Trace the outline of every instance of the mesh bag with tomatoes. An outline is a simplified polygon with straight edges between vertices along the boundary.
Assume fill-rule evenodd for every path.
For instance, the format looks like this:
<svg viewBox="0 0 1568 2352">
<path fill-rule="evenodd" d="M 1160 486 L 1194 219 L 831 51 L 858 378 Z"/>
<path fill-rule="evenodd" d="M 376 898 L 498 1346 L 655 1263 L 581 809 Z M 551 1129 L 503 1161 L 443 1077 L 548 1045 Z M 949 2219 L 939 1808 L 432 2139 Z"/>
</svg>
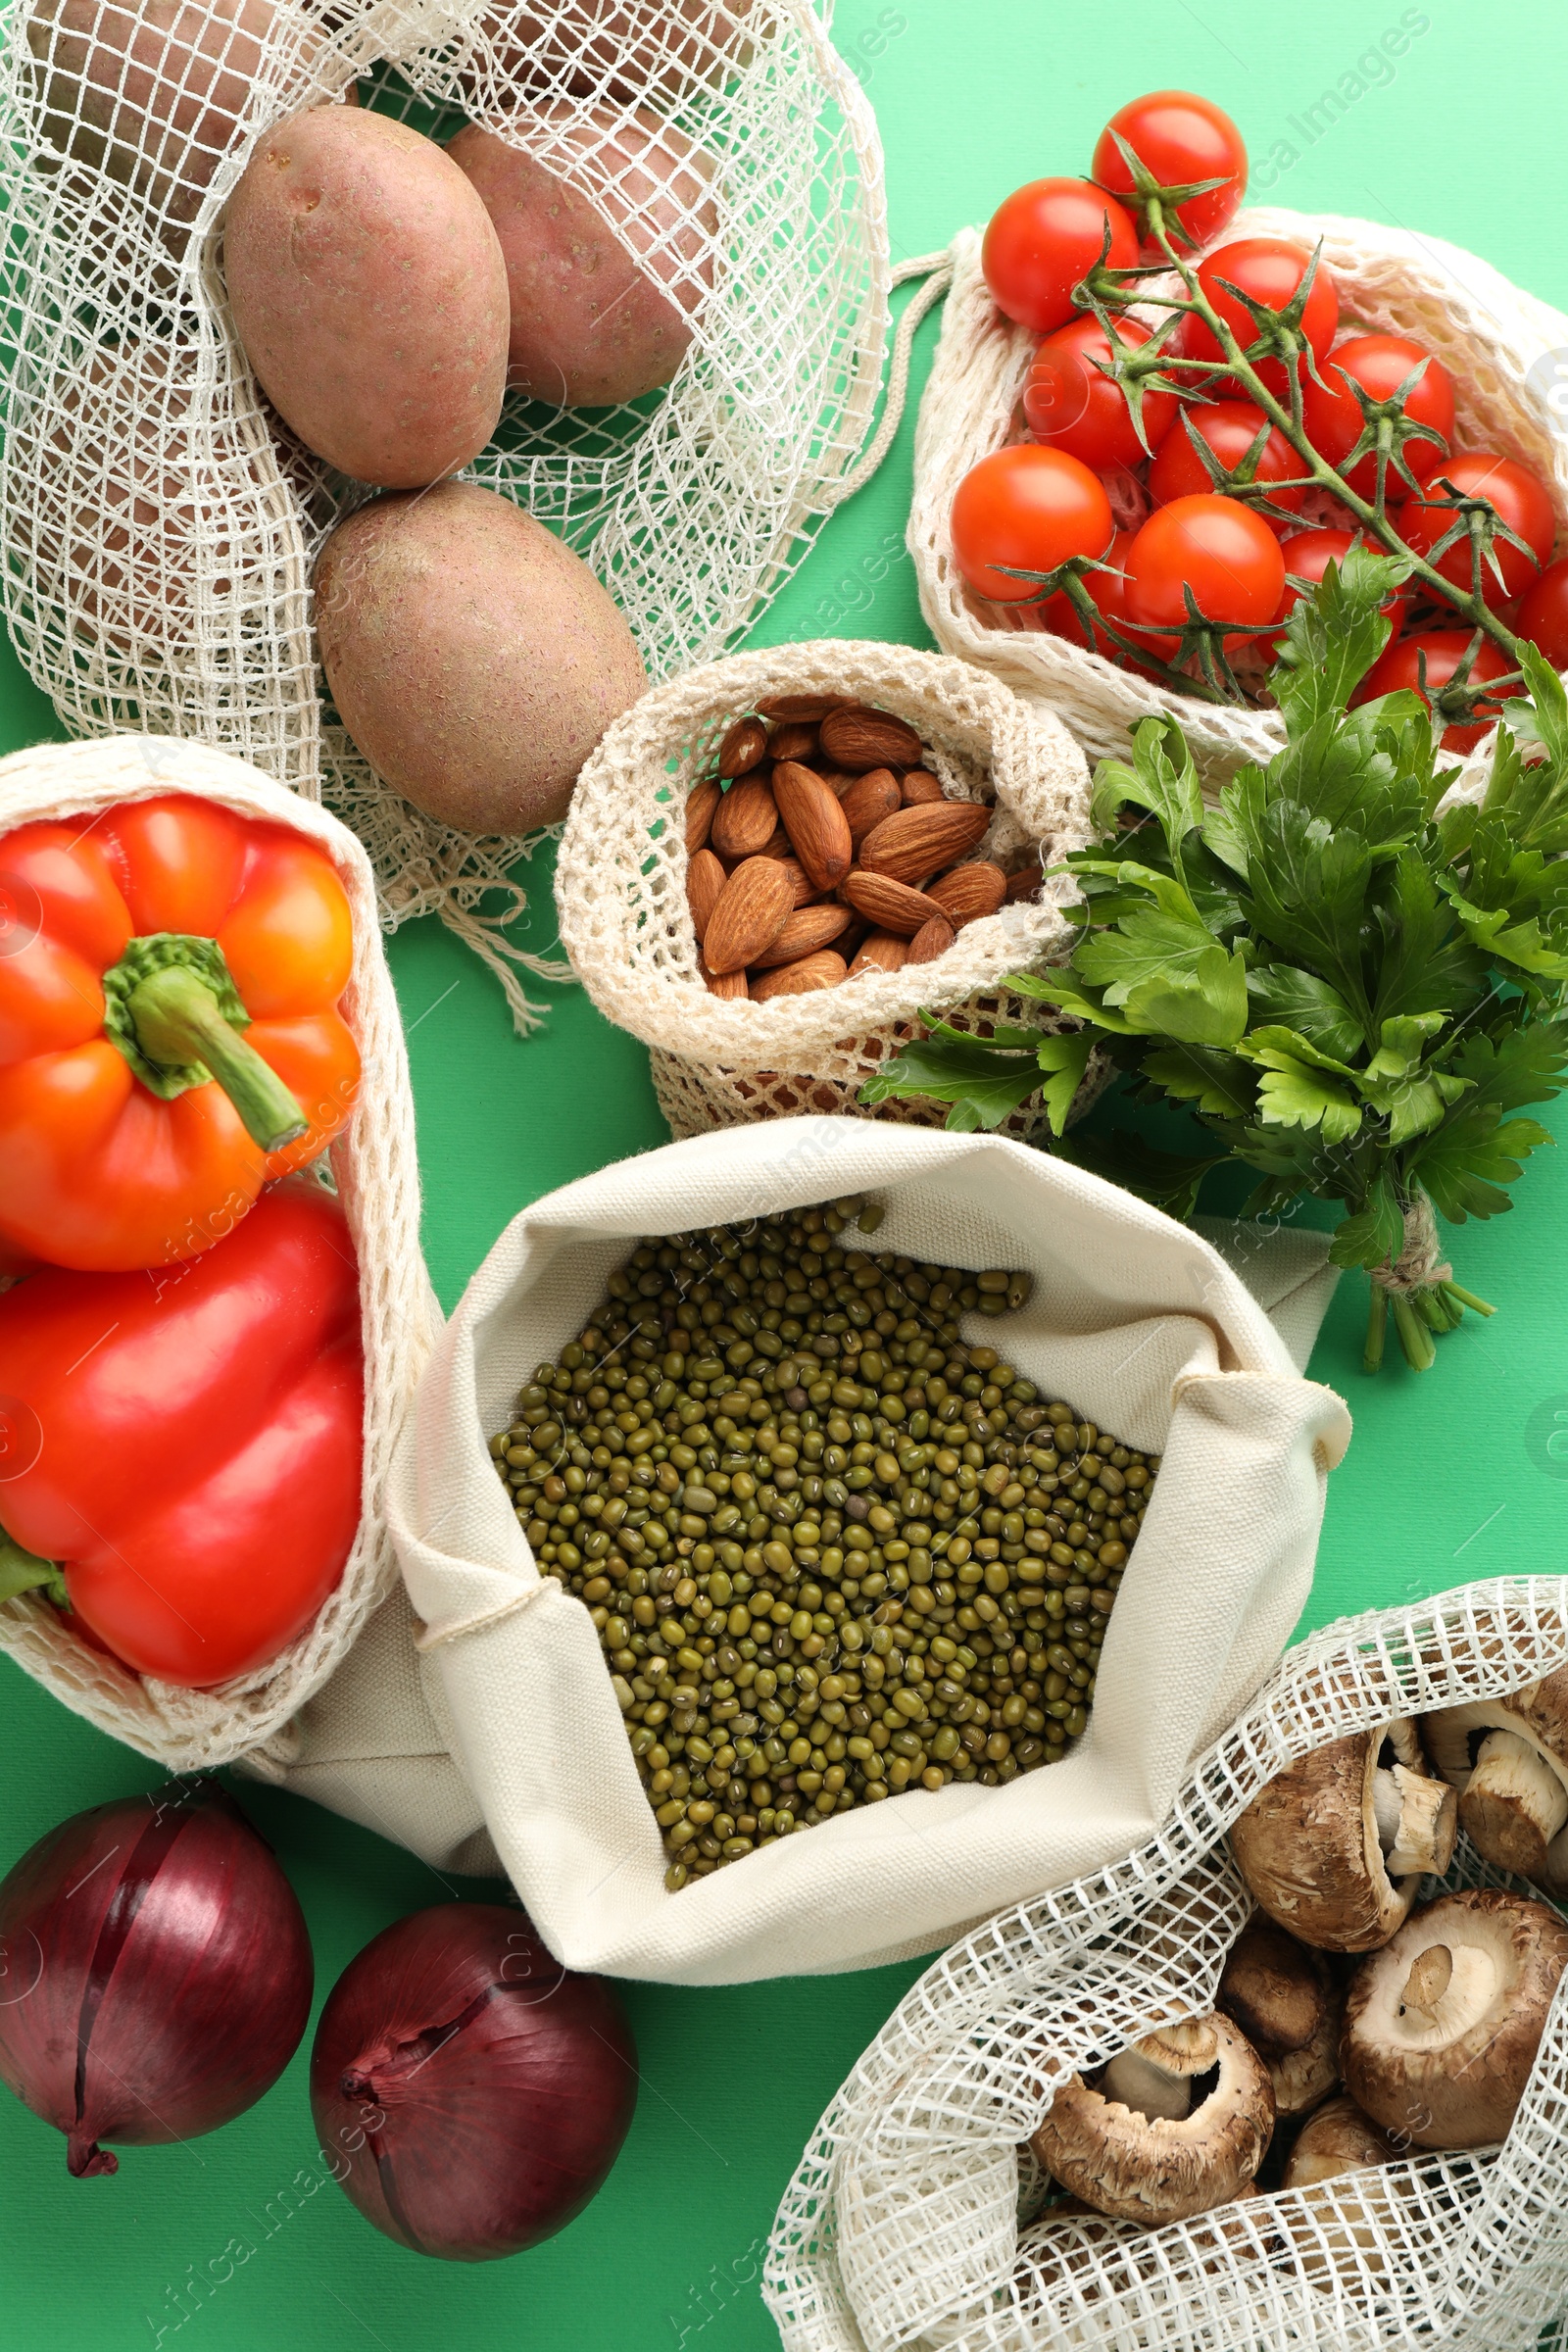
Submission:
<svg viewBox="0 0 1568 2352">
<path fill-rule="evenodd" d="M 1122 108 L 1095 147 L 1092 180 L 1043 178 L 1006 198 L 985 232 L 957 238 L 944 334 L 921 411 L 910 536 L 926 616 L 939 642 L 1054 703 L 1092 754 L 1121 753 L 1136 722 L 1159 709 L 1176 711 L 1200 760 L 1216 772 L 1277 751 L 1283 738 L 1264 683 L 1282 619 L 1357 539 L 1390 553 L 1406 570 L 1387 609 L 1389 645 L 1361 690 L 1364 701 L 1404 686 L 1425 694 L 1446 723 L 1445 751 L 1467 762 L 1494 721 L 1523 636 L 1568 666 L 1568 563 L 1551 560 L 1568 509 L 1568 455 L 1530 377 L 1541 358 L 1568 344 L 1568 320 L 1459 250 L 1368 222 L 1260 210 L 1238 215 L 1247 158 L 1237 127 L 1207 101 L 1168 91 Z"/>
</svg>

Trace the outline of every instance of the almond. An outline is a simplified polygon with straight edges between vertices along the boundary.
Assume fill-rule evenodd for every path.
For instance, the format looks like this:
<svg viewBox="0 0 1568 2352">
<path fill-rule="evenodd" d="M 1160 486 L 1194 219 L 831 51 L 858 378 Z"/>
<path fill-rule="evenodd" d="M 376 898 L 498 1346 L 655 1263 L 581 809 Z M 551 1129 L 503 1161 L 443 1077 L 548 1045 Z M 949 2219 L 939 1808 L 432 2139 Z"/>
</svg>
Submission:
<svg viewBox="0 0 1568 2352">
<path fill-rule="evenodd" d="M 909 939 L 934 916 L 946 920 L 939 906 L 930 898 L 890 876 L 858 869 L 849 875 L 843 885 L 842 895 L 856 909 L 865 915 L 877 928 L 892 931 Z"/>
<path fill-rule="evenodd" d="M 723 797 L 720 785 L 715 781 L 709 781 L 698 786 L 688 797 L 685 813 L 686 848 L 690 857 L 703 848 L 709 840 L 712 819 Z"/>
<path fill-rule="evenodd" d="M 1007 905 L 1034 901 L 1046 878 L 1039 864 L 1035 862 L 1007 877 L 1004 897 Z"/>
<path fill-rule="evenodd" d="M 861 773 L 883 765 L 902 769 L 920 766 L 924 749 L 915 731 L 894 715 L 858 705 L 828 713 L 820 725 L 821 749 L 841 767 Z"/>
<path fill-rule="evenodd" d="M 741 862 L 729 877 L 710 916 L 703 941 L 704 959 L 712 972 L 722 976 L 741 970 L 772 944 L 792 911 L 792 889 L 780 860 L 754 857 Z"/>
<path fill-rule="evenodd" d="M 792 844 L 782 825 L 778 825 L 760 849 L 755 854 L 794 864 L 798 862 L 793 856 Z"/>
<path fill-rule="evenodd" d="M 772 835 L 779 820 L 772 791 L 765 781 L 750 777 L 731 786 L 714 814 L 710 833 L 710 847 L 726 858 L 739 859 L 758 855 Z"/>
<path fill-rule="evenodd" d="M 790 856 L 779 859 L 789 877 L 794 897 L 794 906 L 798 909 L 818 901 L 822 895 L 817 890 L 797 859 Z"/>
<path fill-rule="evenodd" d="M 860 844 L 860 863 L 864 868 L 912 885 L 949 866 L 973 849 L 991 824 L 992 809 L 973 803 L 944 800 L 940 804 L 903 808 L 884 819 Z M 719 820 L 715 819 L 715 842 Z"/>
<path fill-rule="evenodd" d="M 851 926 L 855 919 L 849 908 L 830 903 L 799 908 L 791 914 L 771 946 L 752 960 L 753 970 L 765 969 L 795 961 L 815 954 L 838 940 Z"/>
<path fill-rule="evenodd" d="M 818 746 L 818 730 L 816 724 L 801 723 L 779 725 L 771 739 L 769 749 L 772 760 L 808 762 L 815 757 Z"/>
<path fill-rule="evenodd" d="M 688 863 L 687 896 L 697 939 L 701 942 L 714 906 L 727 879 L 724 867 L 712 851 L 704 848 Z"/>
<path fill-rule="evenodd" d="M 750 987 L 744 969 L 721 975 L 713 973 L 704 964 L 703 975 L 710 992 L 721 1000 L 744 1001 L 750 997 Z"/>
<path fill-rule="evenodd" d="M 969 922 L 995 913 L 1004 902 L 1006 881 L 1000 867 L 987 860 L 958 866 L 930 885 L 927 894 L 941 906 L 956 930 Z"/>
<path fill-rule="evenodd" d="M 917 965 L 934 961 L 954 945 L 955 933 L 949 922 L 939 915 L 926 922 L 910 940 L 906 959 L 908 965 Z"/>
<path fill-rule="evenodd" d="M 858 849 L 867 834 L 901 807 L 900 785 L 891 770 L 881 767 L 850 781 L 839 802 L 849 823 L 852 841 Z"/>
<path fill-rule="evenodd" d="M 859 778 L 855 774 L 825 766 L 818 760 L 815 768 L 838 799 L 842 800 L 847 792 Z"/>
<path fill-rule="evenodd" d="M 836 986 L 847 977 L 847 968 L 843 957 L 830 949 L 805 957 L 791 964 L 765 971 L 750 984 L 753 1001 L 763 1002 L 775 997 L 806 994 Z"/>
<path fill-rule="evenodd" d="M 832 889 L 845 878 L 853 861 L 854 848 L 849 822 L 839 802 L 823 779 L 806 766 L 783 761 L 774 767 L 772 789 L 779 815 L 802 865 L 820 890 Z"/>
<path fill-rule="evenodd" d="M 827 694 L 783 695 L 761 700 L 757 707 L 762 715 L 777 722 L 816 724 L 834 710 L 854 705 L 854 698 Z"/>
<path fill-rule="evenodd" d="M 769 747 L 766 731 L 760 718 L 748 717 L 736 722 L 724 737 L 718 756 L 718 773 L 721 778 L 733 778 L 747 773 L 759 765 L 767 755 Z"/>
<path fill-rule="evenodd" d="M 900 969 L 907 958 L 908 942 L 895 933 L 883 930 L 874 930 L 864 941 L 851 965 L 849 976 L 853 978 L 863 971 L 894 972 Z"/>
<path fill-rule="evenodd" d="M 902 797 L 904 806 L 930 805 L 941 801 L 946 797 L 939 778 L 927 770 L 913 769 L 904 775 L 902 787 Z"/>
</svg>

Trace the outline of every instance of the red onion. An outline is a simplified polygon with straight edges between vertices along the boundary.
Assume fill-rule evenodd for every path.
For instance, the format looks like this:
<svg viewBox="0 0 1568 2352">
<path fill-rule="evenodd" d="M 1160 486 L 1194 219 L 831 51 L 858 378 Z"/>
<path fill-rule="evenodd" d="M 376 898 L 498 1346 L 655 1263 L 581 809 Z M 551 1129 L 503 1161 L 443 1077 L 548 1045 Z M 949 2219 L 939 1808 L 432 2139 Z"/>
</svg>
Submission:
<svg viewBox="0 0 1568 2352">
<path fill-rule="evenodd" d="M 360 2211 L 388 2236 L 415 2251 L 453 2260 L 484 2261 L 515 2253 L 551 2235 L 576 2215 L 603 2184 L 628 2130 L 638 2089 L 635 2047 L 618 2004 L 603 1980 L 566 1971 L 551 1956 L 518 1910 L 456 1901 L 405 1918 L 382 1933 L 352 1962 L 326 2000 L 312 2057 L 312 2103 L 322 2148 L 340 2152 L 347 2169 L 336 2177 Z"/>
<path fill-rule="evenodd" d="M 76 2177 L 116 2173 L 119 2161 L 97 2142 L 147 2145 L 186 2139 L 217 2128 L 247 2110 L 276 2080 L 300 2041 L 310 2011 L 314 1967 L 299 1901 L 270 1850 L 219 1783 L 206 1781 L 109 1803 L 74 1816 L 37 1842 L 0 1884 L 0 2078 L 32 2111 L 68 2136 L 68 2170 Z"/>
</svg>

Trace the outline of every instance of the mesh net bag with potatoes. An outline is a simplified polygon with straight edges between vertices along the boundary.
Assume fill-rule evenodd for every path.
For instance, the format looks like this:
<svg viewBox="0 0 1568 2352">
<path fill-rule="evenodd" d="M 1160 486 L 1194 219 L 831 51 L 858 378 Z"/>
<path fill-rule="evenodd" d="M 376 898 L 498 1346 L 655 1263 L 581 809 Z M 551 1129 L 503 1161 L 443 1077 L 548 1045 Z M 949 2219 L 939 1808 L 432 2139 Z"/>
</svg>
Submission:
<svg viewBox="0 0 1568 2352">
<path fill-rule="evenodd" d="M 1568 2293 L 1562 2104 L 1568 2092 L 1568 1927 L 1554 1901 L 1568 1883 L 1568 1584 L 1523 1577 L 1461 1588 L 1417 1608 L 1342 1620 L 1307 1639 L 1195 1769 L 1158 1835 L 1104 1870 L 996 1918 L 952 1948 L 909 1993 L 829 2108 L 779 2209 L 763 2286 L 789 2352 L 1030 2352 L 1149 2342 L 1204 2352 L 1311 2344 L 1350 2352 L 1403 2343 L 1525 2352 Z"/>
<path fill-rule="evenodd" d="M 955 496 L 968 471 L 994 451 L 1030 436 L 1019 408 L 1040 338 L 1000 312 L 982 271 L 980 235 L 971 228 L 955 239 L 943 333 L 920 409 L 908 539 L 925 617 L 942 649 L 979 662 L 1026 696 L 1044 698 L 1066 721 L 1092 758 L 1124 755 L 1136 724 L 1160 710 L 1174 710 L 1203 770 L 1219 782 L 1243 760 L 1268 760 L 1284 738 L 1265 698 L 1252 705 L 1185 695 L 1043 626 L 1038 610 L 994 604 L 974 593 L 956 564 L 951 519 Z M 1568 452 L 1542 390 L 1568 345 L 1568 318 L 1506 280 L 1485 261 L 1433 237 L 1358 219 L 1307 216 L 1273 207 L 1244 210 L 1213 241 L 1215 247 L 1246 238 L 1276 238 L 1309 253 L 1321 243 L 1321 265 L 1339 293 L 1338 342 L 1370 333 L 1403 336 L 1437 359 L 1451 380 L 1454 408 L 1453 450 L 1494 452 L 1530 468 L 1547 486 L 1559 535 L 1568 518 Z M 1136 527 L 1149 511 L 1147 488 L 1124 468 L 1108 481 L 1117 526 Z M 1476 798 L 1485 785 L 1486 755 L 1468 745 L 1459 752 L 1461 795 Z M 1353 524 L 1356 517 L 1311 491 L 1323 511 L 1301 512 L 1294 527 Z"/>
<path fill-rule="evenodd" d="M 220 1160 L 222 1121 L 190 1106 L 219 1090 L 204 1064 L 179 1073 L 172 1091 L 159 1067 L 146 1072 L 154 1093 L 136 1085 L 116 1125 L 105 1107 L 119 1098 L 103 1073 L 120 1067 L 111 1040 L 115 977 L 143 942 L 134 937 L 105 985 L 108 1015 L 74 1012 L 48 1059 L 94 1107 L 91 1136 L 59 1136 L 46 1084 L 27 1088 L 24 1001 L 59 970 L 64 950 L 52 946 L 51 907 L 82 956 L 96 934 L 79 914 L 126 852 L 120 818 L 147 805 L 144 861 L 177 858 L 169 826 L 191 834 L 185 868 L 173 862 L 162 904 L 200 908 L 205 888 L 232 891 L 248 851 L 290 842 L 325 855 L 353 931 L 348 983 L 336 1008 L 352 1042 L 348 1071 L 331 1077 L 330 1110 L 291 1157 L 303 1171 L 256 1196 L 265 1170 L 281 1174 L 281 1162 L 256 1160 L 241 1190 L 226 1191 L 195 1233 L 172 1229 L 160 1249 L 103 1261 L 148 1268 L 146 1296 L 178 1315 L 189 1276 L 220 1281 L 219 1259 L 263 1221 L 263 1206 L 316 1177 L 337 1195 L 358 1269 L 359 1313 L 347 1289 L 343 1311 L 351 1331 L 357 1323 L 365 1368 L 357 1531 L 350 1469 L 345 1470 L 346 1557 L 331 1589 L 297 1635 L 262 1662 L 210 1684 L 198 1668 L 184 1682 L 134 1671 L 86 1630 L 86 1619 L 39 1590 L 13 1591 L 0 1605 L 0 1643 L 23 1669 L 96 1727 L 174 1771 L 203 1770 L 254 1753 L 279 1765 L 296 1751 L 296 1713 L 346 1658 L 396 1576 L 383 1509 L 388 1462 L 440 1317 L 420 1254 L 418 1183 L 413 1107 L 400 1016 L 381 944 L 371 868 L 359 841 L 332 816 L 222 752 L 191 744 L 124 737 L 106 742 L 22 751 L 0 763 L 0 942 L 13 982 L 13 1024 L 5 1050 L 6 1171 L 0 1186 L 0 1269 L 10 1271 L 6 1243 L 31 1171 L 43 1160 L 55 1171 L 43 1204 L 87 1202 L 89 1174 L 71 1154 L 104 1153 L 106 1179 L 122 1201 L 145 1173 L 150 1198 L 166 1180 L 172 1195 Z M 170 1463 L 151 1502 L 172 1553 L 203 1555 L 203 1545 L 241 1519 L 245 1481 L 264 1477 L 276 1544 L 312 1537 L 273 1480 L 306 1481 L 319 1454 L 311 1415 L 331 1430 L 324 1396 L 292 1425 L 285 1467 L 243 1454 L 253 1440 L 265 1446 L 269 1424 L 235 1422 L 230 1459 L 221 1443 Z M 48 1410 L 36 1412 L 24 1394 L 0 1396 L 0 1555 L 14 1565 L 10 1537 L 23 1541 L 18 1499 L 26 1491 L 32 1517 L 61 1523 L 62 1502 L 32 1494 L 25 1475 L 41 1463 L 45 1480 L 71 1479 Z M 135 1583 L 140 1568 L 124 1533 L 141 1505 L 124 1484 L 123 1429 L 105 1439 L 105 1493 L 84 1505 L 89 1523 L 71 1547 L 84 1556 L 108 1549 L 107 1582 Z M 149 1396 L 140 1451 L 131 1433 L 132 1475 L 168 1446 L 155 1414 L 182 1410 L 179 1384 Z M 315 1052 L 298 990 L 308 957 L 297 956 L 295 991 L 275 1028 L 294 1035 L 297 1099 Z M 220 1359 L 236 1311 L 227 1298 L 205 1293 L 202 1358 Z M 0 1390 L 20 1390 L 39 1379 L 37 1347 L 23 1339 L 26 1378 L 15 1355 L 0 1371 Z M 265 1364 L 271 1347 L 292 1344 L 275 1307 L 255 1336 L 252 1352 Z M 129 1370 L 113 1366 L 113 1328 L 93 1333 L 95 1363 L 123 1384 Z M 246 822 L 243 836 L 226 827 L 206 851 L 203 811 L 230 812 Z M 310 1329 L 314 1294 L 277 1290 L 300 1324 Z M 287 875 L 297 870 L 283 858 L 283 898 L 268 900 L 280 939 L 287 937 Z M 165 1560 L 155 1542 L 145 1560 L 157 1594 L 175 1590 L 162 1576 Z M 275 1402 L 284 1429 L 290 1395 L 303 1396 L 308 1376 L 300 1370 Z M 71 1004 L 91 1003 L 78 961 L 65 959 L 75 985 Z M 74 900 L 69 895 L 75 842 L 89 851 Z M 334 1265 L 345 1247 L 335 1220 L 323 1247 Z M 201 1598 L 222 1626 L 223 1596 L 204 1586 Z M 266 1263 L 245 1278 L 263 1297 L 273 1272 Z M 325 1159 L 303 1160 L 326 1131 L 334 1136 Z M 162 1604 L 149 1591 L 142 1614 L 150 1620 Z M 142 1274 L 118 1276 L 142 1298 Z M 74 1268 L 93 1260 L 74 1251 L 59 1262 Z M 278 1559 L 277 1582 L 287 1585 L 293 1562 Z M 15 1298 L 24 1307 L 33 1285 L 24 1278 Z M 35 1275 L 40 1287 L 55 1281 L 47 1266 Z M 98 919 L 113 928 L 115 900 Z M 56 1311 L 75 1311 L 57 1290 Z M 186 1625 L 193 1644 L 203 1629 Z"/>
<path fill-rule="evenodd" d="M 355 0 L 323 12 L 283 0 L 225 0 L 182 10 L 160 0 L 22 0 L 0 61 L 0 201 L 12 315 L 0 496 L 7 623 L 24 663 L 76 736 L 133 727 L 220 745 L 347 818 L 370 849 L 387 924 L 435 908 L 493 964 L 524 1027 L 523 954 L 504 931 L 523 896 L 510 875 L 525 836 L 561 816 L 575 769 L 607 719 L 655 677 L 715 656 L 751 621 L 853 480 L 881 379 L 889 282 L 879 149 L 870 111 L 808 0 Z M 316 637 L 312 575 L 324 540 L 345 523 L 322 639 Z M 366 649 L 397 637 L 384 672 Z"/>
<path fill-rule="evenodd" d="M 1004 982 L 1067 948 L 1063 883 L 1046 870 L 1087 837 L 1089 776 L 1082 755 L 1059 722 L 963 662 L 900 647 L 829 640 L 735 656 L 657 688 L 612 728 L 581 773 L 562 844 L 556 884 L 564 947 L 599 1009 L 649 1044 L 660 1103 L 677 1136 L 767 1116 L 869 1110 L 860 1091 L 914 1035 L 927 1008 L 964 1029 L 1017 1022 L 1025 1008 Z M 874 1114 L 937 1124 L 941 1107 L 894 1099 Z M 1101 1081 L 1097 1064 L 1079 1098 Z"/>
</svg>

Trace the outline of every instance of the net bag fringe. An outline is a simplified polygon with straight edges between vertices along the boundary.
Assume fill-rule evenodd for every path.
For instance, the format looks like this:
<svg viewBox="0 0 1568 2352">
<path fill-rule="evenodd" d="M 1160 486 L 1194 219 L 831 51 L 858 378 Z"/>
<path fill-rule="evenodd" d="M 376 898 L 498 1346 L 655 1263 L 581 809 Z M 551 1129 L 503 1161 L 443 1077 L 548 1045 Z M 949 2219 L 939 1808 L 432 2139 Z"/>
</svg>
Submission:
<svg viewBox="0 0 1568 2352">
<path fill-rule="evenodd" d="M 1038 1022 L 1042 1009 L 1003 987 L 1005 976 L 1064 954 L 1073 935 L 1063 912 L 1072 888 L 1058 875 L 1039 897 L 963 927 L 947 953 L 932 962 L 768 1004 L 718 1001 L 704 984 L 685 892 L 687 861 L 680 812 L 692 785 L 711 773 L 717 745 L 733 720 L 770 693 L 848 693 L 905 718 L 919 734 L 949 797 L 993 803 L 998 813 L 973 858 L 1050 867 L 1088 838 L 1089 769 L 1069 733 L 1047 708 L 1028 708 L 1004 685 L 961 662 L 895 645 L 826 640 L 746 653 L 673 680 L 650 694 L 611 729 L 583 770 L 565 827 L 556 874 L 562 939 L 576 972 L 603 1013 L 649 1044 L 658 1101 L 677 1138 L 762 1117 L 820 1112 L 870 1115 L 940 1127 L 944 1104 L 895 1099 L 870 1113 L 858 1098 L 864 1081 L 917 1033 L 922 1008 L 936 1008 L 960 1028 Z M 1027 1137 L 1044 1119 L 1037 1105 L 1009 1119 L 1004 1132 Z M 1097 1058 L 1079 1098 L 1085 1107 L 1109 1072 Z"/>
<path fill-rule="evenodd" d="M 251 819 L 285 825 L 325 852 L 348 895 L 353 918 L 354 963 L 342 1009 L 361 1053 L 362 1078 L 357 1112 L 329 1153 L 333 1179 L 347 1215 L 359 1261 L 366 1380 L 362 1520 L 341 1581 L 307 1631 L 270 1664 L 207 1690 L 187 1690 L 143 1677 L 83 1643 L 46 1598 L 29 1592 L 0 1603 L 0 1646 L 64 1704 L 107 1734 L 177 1773 L 211 1769 L 253 1751 L 284 1764 L 296 1745 L 289 1720 L 342 1661 L 397 1573 L 383 1514 L 390 1456 L 441 1320 L 420 1253 L 418 1179 L 413 1105 L 401 1021 L 376 919 L 374 883 L 364 848 L 337 819 L 221 752 L 190 744 L 124 738 L 69 747 L 45 745 L 0 760 L 0 836 L 26 822 L 96 813 L 114 806 L 173 793 L 191 794 Z"/>
<path fill-rule="evenodd" d="M 954 562 L 950 522 L 953 500 L 968 469 L 1005 442 L 1028 438 L 1017 410 L 1039 338 L 999 313 L 982 274 L 980 234 L 965 228 L 951 247 L 954 275 L 940 343 L 919 412 L 908 538 L 925 620 L 943 649 L 980 663 L 1027 697 L 1048 699 L 1094 760 L 1127 756 L 1132 731 L 1144 717 L 1168 710 L 1179 718 L 1201 771 L 1217 786 L 1243 760 L 1266 761 L 1284 744 L 1282 725 L 1273 710 L 1220 705 L 1174 693 L 1043 629 L 1036 620 L 973 596 Z M 1568 363 L 1568 318 L 1506 280 L 1486 262 L 1442 240 L 1361 220 L 1304 215 L 1273 207 L 1244 211 L 1216 243 L 1249 236 L 1281 236 L 1321 254 L 1341 296 L 1340 339 L 1368 330 L 1412 337 L 1439 359 L 1454 380 L 1456 448 L 1492 449 L 1529 466 L 1547 483 L 1561 533 L 1568 527 L 1568 441 L 1555 426 L 1548 397 Z M 1490 762 L 1489 737 L 1460 760 L 1459 798 L 1480 798 Z M 1129 483 L 1138 512 L 1117 519 L 1142 519 L 1143 492 Z"/>
<path fill-rule="evenodd" d="M 1092 2215 L 1052 2217 L 1037 2167 L 1018 2153 L 1068 2074 L 1100 2064 L 1157 2025 L 1210 2009 L 1223 1963 L 1252 1905 L 1222 1841 L 1246 1803 L 1288 1762 L 1365 1726 L 1521 1688 L 1568 1661 L 1568 1578 L 1507 1578 L 1460 1588 L 1413 1609 L 1371 1612 L 1325 1627 L 1292 1651 L 1259 1697 L 1200 1760 L 1160 1833 L 1115 1865 L 996 1917 L 956 1944 L 916 1983 L 829 2106 L 783 2199 L 769 2245 L 763 2288 L 788 2352 L 1048 2352 L 1157 2347 L 1163 2352 L 1526 2352 L 1568 2296 L 1568 1979 L 1559 1986 L 1525 2096 L 1501 2147 L 1415 2157 L 1289 2192 L 1256 2193 L 1189 2221 L 1152 2230 Z M 1487 1867 L 1463 1838 L 1448 1878 L 1423 1882 L 1423 1901 L 1446 1887 L 1495 1886 L 1537 1891 Z"/>
<path fill-rule="evenodd" d="M 318 664 L 312 623 L 311 568 L 327 530 L 368 494 L 295 443 L 261 396 L 228 318 L 222 269 L 222 210 L 260 136 L 281 118 L 351 92 L 443 140 L 470 120 L 527 149 L 588 197 L 629 251 L 649 186 L 593 110 L 641 107 L 672 153 L 695 141 L 711 163 L 706 188 L 688 172 L 674 222 L 653 220 L 660 264 L 692 322 L 692 345 L 668 390 L 613 410 L 563 410 L 510 398 L 499 435 L 467 473 L 527 508 L 588 559 L 620 605 L 654 679 L 712 658 L 740 634 L 798 563 L 819 518 L 853 486 L 880 384 L 890 291 L 881 157 L 871 111 L 808 0 L 537 0 L 523 12 L 479 0 L 348 0 L 318 13 L 289 0 L 220 0 L 180 11 L 150 0 L 22 0 L 0 58 L 0 198 L 11 312 L 0 495 L 6 620 L 22 662 L 74 737 L 131 729 L 217 744 L 345 817 L 370 850 L 387 927 L 435 909 L 497 972 L 520 1029 L 537 1019 L 519 973 L 568 978 L 560 959 L 527 954 L 505 930 L 526 902 L 512 874 L 524 841 L 467 836 L 425 818 L 378 780 L 333 718 Z"/>
</svg>

